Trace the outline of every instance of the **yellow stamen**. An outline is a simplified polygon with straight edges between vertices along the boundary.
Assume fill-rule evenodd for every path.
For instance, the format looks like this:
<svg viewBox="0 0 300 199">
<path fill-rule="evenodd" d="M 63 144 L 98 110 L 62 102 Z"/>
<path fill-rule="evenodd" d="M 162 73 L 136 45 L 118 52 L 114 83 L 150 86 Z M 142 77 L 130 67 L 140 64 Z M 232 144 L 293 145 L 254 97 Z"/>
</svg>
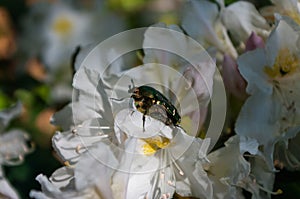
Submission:
<svg viewBox="0 0 300 199">
<path fill-rule="evenodd" d="M 62 36 L 67 36 L 71 33 L 73 26 L 72 22 L 67 18 L 65 17 L 61 17 L 57 19 L 56 19 L 54 23 L 53 24 L 53 28 L 54 32 Z"/>
<path fill-rule="evenodd" d="M 283 49 L 281 50 L 280 50 L 275 60 L 275 62 L 273 66 L 272 67 L 266 66 L 265 65 L 264 72 L 271 78 L 276 78 L 285 76 L 290 74 L 294 72 L 298 69 L 299 71 L 300 65 L 300 61 L 295 55 L 291 53 L 289 49 Z"/>
<path fill-rule="evenodd" d="M 171 141 L 167 138 L 161 137 L 157 136 L 159 137 L 149 138 L 144 139 L 142 140 L 146 142 L 143 146 L 143 153 L 146 155 L 150 155 L 154 154 L 157 150 L 162 149 L 168 146 L 170 142 Z"/>
</svg>

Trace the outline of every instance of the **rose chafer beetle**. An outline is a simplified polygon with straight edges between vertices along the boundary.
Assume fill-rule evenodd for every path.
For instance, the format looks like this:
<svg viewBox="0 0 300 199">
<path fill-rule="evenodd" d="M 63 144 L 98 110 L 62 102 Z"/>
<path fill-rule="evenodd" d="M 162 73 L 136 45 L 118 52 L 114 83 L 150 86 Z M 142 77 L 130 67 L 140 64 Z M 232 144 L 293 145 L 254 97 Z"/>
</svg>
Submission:
<svg viewBox="0 0 300 199">
<path fill-rule="evenodd" d="M 132 93 L 131 97 L 134 101 L 134 105 L 139 112 L 143 113 L 143 128 L 145 131 L 144 127 L 145 123 L 145 115 L 149 115 L 150 117 L 154 118 L 163 122 L 167 125 L 171 125 L 172 124 L 176 126 L 180 124 L 181 120 L 181 117 L 178 112 L 174 105 L 161 93 L 157 90 L 149 86 L 144 85 L 139 87 L 135 87 L 133 84 L 133 88 L 129 88 L 129 93 Z"/>
</svg>

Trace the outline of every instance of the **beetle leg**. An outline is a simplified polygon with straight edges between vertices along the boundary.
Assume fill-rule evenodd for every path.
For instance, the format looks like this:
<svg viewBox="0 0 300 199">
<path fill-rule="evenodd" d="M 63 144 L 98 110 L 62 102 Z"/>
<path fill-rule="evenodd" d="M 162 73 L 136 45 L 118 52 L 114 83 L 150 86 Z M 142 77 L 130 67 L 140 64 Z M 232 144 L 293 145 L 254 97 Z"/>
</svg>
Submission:
<svg viewBox="0 0 300 199">
<path fill-rule="evenodd" d="M 145 114 L 143 114 L 143 119 L 142 117 L 143 123 L 143 132 L 145 132 Z"/>
<path fill-rule="evenodd" d="M 140 106 L 137 104 L 135 104 L 136 109 L 138 110 Z M 134 109 L 131 113 L 131 116 L 134 112 Z"/>
<path fill-rule="evenodd" d="M 144 112 L 142 120 L 143 120 L 143 132 L 145 132 L 145 124 L 146 116 L 145 116 L 148 112 L 146 109 L 145 112 Z"/>
</svg>

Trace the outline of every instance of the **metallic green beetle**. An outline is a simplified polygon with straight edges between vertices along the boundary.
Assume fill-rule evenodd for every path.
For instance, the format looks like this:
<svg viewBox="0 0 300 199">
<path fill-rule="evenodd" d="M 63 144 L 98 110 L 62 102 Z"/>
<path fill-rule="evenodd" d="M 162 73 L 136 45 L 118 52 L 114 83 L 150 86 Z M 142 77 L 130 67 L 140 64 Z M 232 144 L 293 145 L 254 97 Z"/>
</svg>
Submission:
<svg viewBox="0 0 300 199">
<path fill-rule="evenodd" d="M 143 86 L 130 88 L 128 92 L 133 94 L 131 96 L 134 100 L 134 104 L 138 111 L 139 111 L 144 114 L 143 115 L 143 128 L 144 130 L 145 119 L 145 115 L 148 115 L 154 118 L 163 122 L 167 125 L 168 125 L 172 124 L 176 126 L 180 124 L 181 120 L 181 116 L 179 114 L 177 110 L 169 100 L 161 93 L 157 90 L 149 86 Z"/>
</svg>

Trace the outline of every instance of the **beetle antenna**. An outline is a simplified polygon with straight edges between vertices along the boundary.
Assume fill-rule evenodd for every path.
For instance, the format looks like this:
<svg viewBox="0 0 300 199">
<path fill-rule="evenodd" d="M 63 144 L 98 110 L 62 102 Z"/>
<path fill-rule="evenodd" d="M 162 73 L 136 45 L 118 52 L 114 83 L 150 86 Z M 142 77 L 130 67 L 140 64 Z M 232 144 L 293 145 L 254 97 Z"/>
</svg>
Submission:
<svg viewBox="0 0 300 199">
<path fill-rule="evenodd" d="M 130 94 L 135 87 L 133 79 L 131 79 L 132 86 L 132 88 L 130 84 L 128 87 L 129 87 L 128 91 Z"/>
<path fill-rule="evenodd" d="M 131 82 L 134 89 L 135 85 L 133 79 L 131 79 Z"/>
</svg>

